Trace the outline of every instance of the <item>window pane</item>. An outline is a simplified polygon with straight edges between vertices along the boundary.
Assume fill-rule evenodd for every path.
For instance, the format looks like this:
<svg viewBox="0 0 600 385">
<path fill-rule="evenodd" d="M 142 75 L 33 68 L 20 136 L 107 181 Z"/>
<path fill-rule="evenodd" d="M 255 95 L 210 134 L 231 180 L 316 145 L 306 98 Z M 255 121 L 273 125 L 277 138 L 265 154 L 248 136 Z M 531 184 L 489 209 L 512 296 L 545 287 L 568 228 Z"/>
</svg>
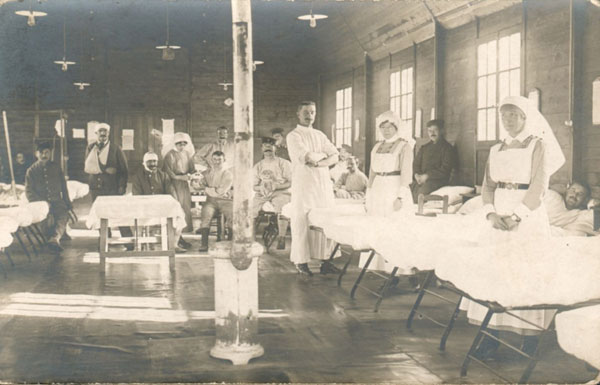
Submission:
<svg viewBox="0 0 600 385">
<path fill-rule="evenodd" d="M 511 95 L 510 92 L 509 71 L 504 71 L 506 72 L 501 72 L 499 75 L 499 80 L 498 84 L 499 90 L 498 94 L 499 96 L 499 102 L 502 102 L 507 96 Z"/>
<path fill-rule="evenodd" d="M 336 147 L 340 147 L 343 142 L 343 130 L 336 130 Z"/>
<path fill-rule="evenodd" d="M 405 119 L 411 119 L 413 114 L 413 106 L 412 99 L 413 94 L 412 93 L 407 96 L 407 107 L 406 112 Z"/>
<path fill-rule="evenodd" d="M 352 105 L 352 87 L 349 87 L 344 90 L 344 107 L 351 107 Z"/>
<path fill-rule="evenodd" d="M 338 90 L 336 93 L 336 109 L 342 109 L 343 107 L 343 90 Z"/>
<path fill-rule="evenodd" d="M 478 80 L 477 94 L 478 98 L 477 106 L 478 108 L 482 108 L 486 106 L 487 94 L 487 81 L 485 76 L 483 77 L 479 77 Z"/>
<path fill-rule="evenodd" d="M 486 138 L 486 121 L 487 123 L 486 115 L 486 111 L 485 109 L 482 109 L 478 110 L 477 132 L 477 140 L 480 141 L 484 141 Z"/>
<path fill-rule="evenodd" d="M 407 71 L 407 92 L 412 92 L 413 90 L 413 69 L 411 66 Z"/>
<path fill-rule="evenodd" d="M 400 115 L 401 107 L 401 99 L 402 98 L 398 97 L 394 99 L 396 100 L 395 101 L 394 110 L 393 110 L 396 114 Z"/>
<path fill-rule="evenodd" d="M 343 110 L 337 110 L 336 113 L 336 128 L 340 128 L 343 127 Z"/>
<path fill-rule="evenodd" d="M 482 44 L 478 46 L 478 76 L 486 75 L 487 71 L 487 44 Z"/>
<path fill-rule="evenodd" d="M 350 145 L 351 147 L 352 143 L 351 136 L 352 130 L 353 129 L 349 128 L 345 130 L 344 140 L 344 144 Z"/>
<path fill-rule="evenodd" d="M 497 88 L 496 81 L 496 74 L 493 74 L 488 76 L 487 81 L 488 79 L 487 100 L 487 105 L 488 107 L 497 105 L 496 104 L 496 86 Z"/>
<path fill-rule="evenodd" d="M 407 92 L 408 78 L 407 74 L 407 70 L 402 70 L 401 73 L 401 93 L 403 94 Z"/>
<path fill-rule="evenodd" d="M 520 69 L 510 70 L 510 95 L 520 95 Z"/>
<path fill-rule="evenodd" d="M 395 96 L 396 84 L 396 80 L 395 73 L 391 73 L 393 74 L 390 74 L 390 98 L 392 98 Z"/>
<path fill-rule="evenodd" d="M 511 68 L 515 68 L 520 67 L 520 33 L 516 33 L 510 36 L 510 63 L 509 63 Z"/>
<path fill-rule="evenodd" d="M 407 102 L 407 98 L 406 96 L 402 96 L 401 100 L 402 104 L 401 109 L 401 113 L 400 117 L 403 119 L 406 115 L 406 111 L 408 107 Z"/>
<path fill-rule="evenodd" d="M 497 68 L 497 42 L 498 41 L 494 40 L 488 43 L 487 56 L 487 67 L 488 73 L 491 73 L 496 72 Z"/>
<path fill-rule="evenodd" d="M 496 108 L 491 108 L 487 109 L 487 140 L 495 140 L 496 138 Z"/>
<path fill-rule="evenodd" d="M 344 126 L 342 127 L 351 127 L 352 113 L 352 109 L 350 108 L 344 110 Z"/>
<path fill-rule="evenodd" d="M 510 40 L 509 36 L 504 36 L 506 37 L 502 37 L 499 41 L 499 52 L 498 63 L 499 69 L 500 71 L 505 70 L 507 70 L 509 65 L 509 59 L 510 55 L 509 50 L 509 40 Z"/>
</svg>

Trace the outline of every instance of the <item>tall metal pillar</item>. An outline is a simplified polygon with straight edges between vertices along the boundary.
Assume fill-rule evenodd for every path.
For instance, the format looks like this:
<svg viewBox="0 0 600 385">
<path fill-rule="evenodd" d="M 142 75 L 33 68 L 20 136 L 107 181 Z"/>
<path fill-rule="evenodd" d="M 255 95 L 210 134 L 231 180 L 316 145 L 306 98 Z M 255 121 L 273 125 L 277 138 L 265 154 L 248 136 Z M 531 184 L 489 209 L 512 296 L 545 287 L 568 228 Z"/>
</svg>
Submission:
<svg viewBox="0 0 600 385">
<path fill-rule="evenodd" d="M 215 308 L 216 342 L 210 353 L 213 357 L 229 360 L 235 365 L 246 365 L 250 359 L 264 355 L 263 347 L 257 342 L 258 324 L 258 258 L 262 253 L 263 247 L 254 241 L 253 221 L 251 215 L 253 183 L 253 79 L 251 0 L 232 0 L 233 56 L 234 118 L 235 139 L 233 221 L 233 242 L 222 242 L 210 251 L 214 258 L 215 270 Z"/>
</svg>

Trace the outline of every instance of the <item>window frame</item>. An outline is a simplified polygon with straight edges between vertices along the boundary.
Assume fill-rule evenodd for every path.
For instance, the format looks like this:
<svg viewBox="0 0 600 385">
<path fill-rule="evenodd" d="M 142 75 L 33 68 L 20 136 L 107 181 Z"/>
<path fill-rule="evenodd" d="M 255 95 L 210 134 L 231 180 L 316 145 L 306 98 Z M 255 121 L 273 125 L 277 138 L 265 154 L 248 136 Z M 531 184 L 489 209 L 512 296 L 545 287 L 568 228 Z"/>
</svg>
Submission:
<svg viewBox="0 0 600 385">
<path fill-rule="evenodd" d="M 413 62 L 409 62 L 397 67 L 391 68 L 389 73 L 388 80 L 389 91 L 388 96 L 389 109 L 395 112 L 403 122 L 409 122 L 413 136 L 415 135 L 415 83 L 416 78 L 415 71 L 415 67 Z M 406 80 L 410 79 L 410 90 L 405 91 L 403 88 L 404 83 L 403 71 L 412 70 L 407 75 Z M 397 80 L 393 83 L 392 77 L 397 74 Z M 396 90 L 392 89 L 394 84 L 398 85 Z M 398 111 L 394 110 L 394 105 L 398 105 Z M 379 133 L 377 129 L 377 139 L 380 140 Z M 405 104 L 403 98 L 409 98 Z M 409 108 L 403 108 L 403 106 L 409 106 Z M 409 117 L 406 117 L 405 113 L 407 113 Z"/>
<path fill-rule="evenodd" d="M 481 146 L 491 145 L 503 139 L 502 129 L 499 114 L 500 95 L 501 91 L 500 82 L 501 74 L 508 73 L 509 81 L 509 89 L 508 94 L 511 94 L 510 89 L 510 74 L 516 70 L 518 71 L 518 91 L 512 95 L 522 95 L 523 89 L 524 69 L 523 65 L 524 51 L 524 46 L 522 30 L 519 26 L 513 26 L 481 37 L 476 41 L 475 48 L 476 77 L 475 84 L 475 103 L 476 107 L 474 116 L 475 126 L 474 138 L 476 143 Z M 519 47 L 518 66 L 511 66 L 510 59 L 510 50 L 508 56 L 508 68 L 500 70 L 500 64 L 501 60 L 500 53 L 500 40 L 507 37 L 509 38 L 509 50 L 510 48 L 510 37 L 515 34 L 519 34 Z M 488 72 L 483 75 L 479 75 L 479 47 L 484 44 L 488 44 L 495 41 L 496 46 L 495 55 L 495 72 Z M 488 138 L 487 134 L 485 140 L 480 140 L 479 114 L 481 110 L 494 110 L 494 116 L 495 131 L 493 140 Z M 484 107 L 480 107 L 480 96 L 479 83 L 481 78 L 488 77 L 494 75 L 495 100 L 493 104 L 488 104 Z"/>
<path fill-rule="evenodd" d="M 335 144 L 338 149 L 344 144 L 352 146 L 353 138 L 352 136 L 353 132 L 353 97 L 354 97 L 352 84 L 348 84 L 336 89 L 335 98 L 335 120 L 333 136 L 332 140 Z M 342 98 L 341 109 L 338 101 L 338 97 L 341 92 Z M 341 114 L 341 126 L 339 126 L 340 118 L 340 112 Z M 338 139 L 341 133 L 341 143 Z M 349 100 L 349 106 L 347 103 Z"/>
</svg>

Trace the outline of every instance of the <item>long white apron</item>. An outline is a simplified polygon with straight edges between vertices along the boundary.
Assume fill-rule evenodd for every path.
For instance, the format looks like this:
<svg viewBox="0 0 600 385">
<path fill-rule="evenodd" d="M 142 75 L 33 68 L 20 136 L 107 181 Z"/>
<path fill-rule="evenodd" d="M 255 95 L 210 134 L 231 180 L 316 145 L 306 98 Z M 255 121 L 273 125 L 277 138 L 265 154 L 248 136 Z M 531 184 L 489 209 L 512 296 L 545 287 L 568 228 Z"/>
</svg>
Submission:
<svg viewBox="0 0 600 385">
<path fill-rule="evenodd" d="M 522 253 L 522 258 L 529 258 L 522 251 L 521 244 L 529 242 L 543 242 L 550 234 L 549 221 L 543 203 L 538 208 L 529 213 L 527 217 L 523 218 L 515 231 L 506 231 L 493 229 L 488 222 L 481 232 L 478 241 L 483 244 L 500 244 L 507 245 L 505 250 L 511 254 Z M 529 184 L 531 180 L 531 170 L 533 150 L 535 146 L 536 140 L 532 140 L 527 148 L 521 149 L 508 149 L 501 151 L 499 145 L 495 146 L 490 150 L 489 169 L 491 179 L 497 182 Z M 494 193 L 494 204 L 496 212 L 500 215 L 511 215 L 522 202 L 528 190 L 497 188 Z M 495 314 L 490 321 L 489 325 L 496 329 L 516 331 L 521 334 L 531 334 L 536 328 L 524 322 L 505 314 Z M 548 326 L 555 311 L 551 310 L 529 310 L 512 312 L 527 320 L 542 327 Z M 477 324 L 481 323 L 487 311 L 485 307 L 468 300 L 464 300 L 460 307 L 467 310 L 467 315 L 470 321 Z M 496 255 L 495 258 L 502 258 L 502 255 Z M 511 285 L 507 281 L 505 285 Z"/>
<path fill-rule="evenodd" d="M 314 153 L 322 153 L 326 155 L 329 151 L 327 147 L 331 146 L 335 149 L 322 132 L 312 129 L 297 129 L 288 134 L 288 148 L 292 157 L 291 216 L 290 221 L 292 238 L 290 259 L 294 264 L 307 263 L 312 259 L 327 259 L 331 242 L 327 240 L 323 233 L 309 230 L 308 213 L 310 209 L 330 207 L 334 206 L 334 200 L 333 185 L 330 178 L 329 170 L 326 166 L 317 168 L 308 166 L 296 158 L 298 154 L 307 151 Z M 295 142 L 300 142 L 303 147 L 301 150 L 294 148 Z M 294 139 L 294 135 L 299 136 Z"/>
<path fill-rule="evenodd" d="M 401 175 L 387 175 L 383 176 L 375 175 L 373 182 L 371 187 L 367 189 L 365 206 L 366 206 L 367 215 L 399 218 L 404 215 L 410 214 L 414 214 L 414 207 L 411 192 L 408 186 L 401 185 Z M 378 173 L 387 173 L 400 171 L 401 167 L 398 163 L 399 155 L 402 151 L 412 151 L 409 144 L 403 140 L 388 153 L 377 153 L 378 149 L 382 142 L 377 143 L 372 150 L 371 155 L 371 172 Z M 369 266 L 369 269 L 391 271 L 394 266 L 386 262 L 384 258 L 377 254 Z M 393 203 L 398 197 L 402 198 L 403 205 L 400 210 L 394 211 Z M 369 253 L 363 253 L 358 266 L 363 266 Z"/>
</svg>

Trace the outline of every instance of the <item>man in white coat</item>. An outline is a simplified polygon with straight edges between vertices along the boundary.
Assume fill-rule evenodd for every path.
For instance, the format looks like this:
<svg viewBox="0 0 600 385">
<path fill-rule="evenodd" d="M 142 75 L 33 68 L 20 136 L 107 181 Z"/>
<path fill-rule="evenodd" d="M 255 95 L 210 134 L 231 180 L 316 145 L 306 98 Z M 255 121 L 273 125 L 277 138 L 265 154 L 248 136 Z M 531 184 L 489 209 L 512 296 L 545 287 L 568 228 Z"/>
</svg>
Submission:
<svg viewBox="0 0 600 385">
<path fill-rule="evenodd" d="M 332 183 L 329 173 L 329 167 L 338 161 L 338 151 L 323 132 L 313 128 L 316 112 L 316 106 L 314 102 L 303 102 L 298 106 L 297 113 L 299 123 L 287 136 L 287 145 L 292 165 L 291 203 L 292 207 L 291 226 L 292 237 L 290 258 L 300 274 L 308 276 L 313 275 L 308 266 L 310 259 L 318 259 L 323 261 L 320 270 L 321 274 L 334 273 L 340 271 L 335 266 L 327 261 L 328 255 L 328 243 L 323 234 L 309 231 L 309 227 L 307 215 L 310 209 L 318 207 L 330 207 L 334 205 L 334 196 Z"/>
</svg>

